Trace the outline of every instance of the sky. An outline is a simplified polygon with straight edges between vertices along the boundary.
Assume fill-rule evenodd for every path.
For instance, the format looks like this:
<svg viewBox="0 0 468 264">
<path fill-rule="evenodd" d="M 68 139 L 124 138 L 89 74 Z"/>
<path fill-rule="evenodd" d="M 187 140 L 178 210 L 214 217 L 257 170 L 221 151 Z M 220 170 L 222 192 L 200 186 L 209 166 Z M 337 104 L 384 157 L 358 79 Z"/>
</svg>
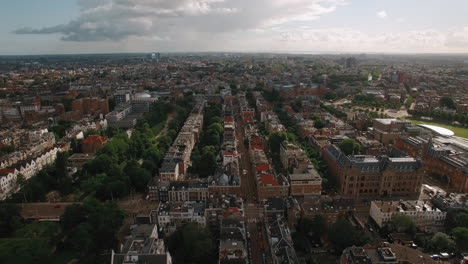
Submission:
<svg viewBox="0 0 468 264">
<path fill-rule="evenodd" d="M 37 54 L 113 53 L 128 52 L 194 52 L 198 51 L 245 52 L 360 52 L 417 53 L 468 53 L 468 0 L 462 0 L 2 0 L 0 11 L 0 55 Z"/>
</svg>

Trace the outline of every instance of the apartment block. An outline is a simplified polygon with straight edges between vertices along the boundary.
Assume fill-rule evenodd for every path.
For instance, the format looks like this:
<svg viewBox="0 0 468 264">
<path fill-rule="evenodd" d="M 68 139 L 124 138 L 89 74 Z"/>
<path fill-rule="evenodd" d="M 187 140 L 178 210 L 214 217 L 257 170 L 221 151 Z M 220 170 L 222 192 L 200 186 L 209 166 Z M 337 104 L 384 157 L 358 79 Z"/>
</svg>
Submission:
<svg viewBox="0 0 468 264">
<path fill-rule="evenodd" d="M 440 210 L 434 206 L 431 202 L 427 201 L 415 200 L 405 201 L 399 200 L 401 201 L 371 201 L 370 216 L 379 227 L 383 227 L 387 223 L 391 222 L 392 218 L 398 215 L 404 215 L 410 217 L 414 222 L 417 227 L 425 232 L 436 232 L 443 229 L 446 216 L 447 213 Z"/>
</svg>

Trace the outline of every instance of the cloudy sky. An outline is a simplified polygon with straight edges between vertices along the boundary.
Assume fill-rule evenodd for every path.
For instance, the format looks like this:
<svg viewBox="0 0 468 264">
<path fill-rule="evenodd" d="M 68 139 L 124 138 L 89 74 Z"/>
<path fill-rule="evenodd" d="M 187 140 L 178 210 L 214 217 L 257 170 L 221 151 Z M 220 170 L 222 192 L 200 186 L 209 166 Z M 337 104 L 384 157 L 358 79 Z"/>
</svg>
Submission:
<svg viewBox="0 0 468 264">
<path fill-rule="evenodd" d="M 212 51 L 279 52 L 391 52 L 414 53 L 468 53 L 468 0 L 463 0 L 2 0 L 0 12 L 0 55 L 25 54 L 90 53 L 129 52 Z"/>
</svg>

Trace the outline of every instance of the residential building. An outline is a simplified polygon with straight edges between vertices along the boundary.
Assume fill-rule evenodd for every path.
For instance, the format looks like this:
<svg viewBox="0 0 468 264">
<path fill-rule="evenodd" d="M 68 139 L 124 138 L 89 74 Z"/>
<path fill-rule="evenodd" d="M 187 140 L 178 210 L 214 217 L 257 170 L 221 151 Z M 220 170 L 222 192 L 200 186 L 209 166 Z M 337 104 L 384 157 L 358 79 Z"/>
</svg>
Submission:
<svg viewBox="0 0 468 264">
<path fill-rule="evenodd" d="M 317 216 L 323 216 L 328 226 L 330 226 L 340 219 L 346 217 L 350 216 L 355 210 L 354 203 L 353 199 L 337 198 L 333 198 L 326 196 L 319 197 L 311 197 L 304 199 L 300 205 L 302 210 L 302 216 L 312 219 Z"/>
<path fill-rule="evenodd" d="M 205 212 L 206 206 L 206 201 L 200 202 L 186 201 L 188 202 L 173 202 L 161 203 L 156 211 L 152 212 L 152 217 L 156 218 L 159 226 L 164 229 L 166 233 L 172 233 L 179 227 L 186 223 L 193 222 L 197 223 L 203 226 L 207 225 L 206 224 Z"/>
<path fill-rule="evenodd" d="M 292 242 L 291 233 L 287 224 L 284 218 L 276 216 L 268 218 L 266 225 L 268 241 L 274 264 L 298 264 L 300 263 L 298 259 Z"/>
<path fill-rule="evenodd" d="M 402 133 L 405 127 L 412 126 L 410 122 L 405 120 L 391 119 L 373 119 L 373 132 L 374 138 L 380 142 L 385 145 L 394 144 L 398 138 Z"/>
<path fill-rule="evenodd" d="M 340 264 L 398 264 L 402 263 L 415 264 L 435 264 L 436 262 L 428 255 L 418 250 L 397 244 L 391 244 L 385 243 L 382 247 L 378 247 L 367 245 L 363 247 L 349 247 L 344 250 L 340 259 Z"/>
<path fill-rule="evenodd" d="M 136 226 L 131 230 L 131 234 L 121 246 L 121 251 L 116 253 L 112 249 L 111 258 L 111 264 L 138 264 L 142 263 L 163 264 L 172 264 L 172 259 L 170 253 L 166 248 L 163 239 L 158 237 L 158 225 L 142 224 Z"/>
<path fill-rule="evenodd" d="M 91 135 L 87 137 L 81 142 L 81 149 L 83 153 L 92 154 L 96 153 L 96 152 L 102 148 L 103 148 L 107 141 L 104 137 L 97 135 Z"/>
<path fill-rule="evenodd" d="M 172 202 L 195 201 L 204 201 L 208 199 L 208 183 L 204 181 L 196 180 L 189 181 L 171 181 L 173 182 L 165 181 L 161 181 L 158 183 L 157 194 L 155 195 L 150 195 L 151 198 L 155 197 L 156 201 L 165 202 Z"/>
<path fill-rule="evenodd" d="M 294 196 L 321 195 L 322 179 L 303 150 L 299 147 L 286 141 L 284 141 L 280 146 L 280 159 L 284 168 L 288 170 L 289 181 L 291 189 L 290 194 Z"/>
<path fill-rule="evenodd" d="M 441 211 L 428 201 L 417 200 L 411 201 L 371 201 L 370 216 L 379 227 L 383 227 L 387 223 L 391 222 L 392 218 L 398 215 L 404 215 L 410 217 L 418 228 L 426 232 L 435 232 L 443 229 L 446 216 L 446 212 Z"/>
<path fill-rule="evenodd" d="M 105 115 L 109 113 L 109 109 L 108 100 L 94 97 L 86 97 L 88 98 L 83 98 L 77 99 L 72 102 L 72 111 L 78 111 L 81 116 L 84 115 Z"/>
<path fill-rule="evenodd" d="M 219 264 L 229 264 L 233 263 L 240 264 L 247 264 L 249 263 L 247 239 L 246 231 L 244 223 L 240 221 L 232 220 L 221 220 L 220 226 L 219 251 Z"/>
<path fill-rule="evenodd" d="M 206 100 L 202 99 L 198 100 L 173 143 L 167 152 L 165 156 L 159 172 L 161 180 L 166 181 L 170 181 L 183 180 L 188 168 L 191 164 L 191 154 L 194 147 L 200 136 L 203 126 L 203 113 Z"/>
<path fill-rule="evenodd" d="M 69 167 L 80 168 L 87 162 L 91 160 L 95 157 L 95 155 L 90 153 L 75 153 L 68 158 L 68 163 Z"/>
</svg>

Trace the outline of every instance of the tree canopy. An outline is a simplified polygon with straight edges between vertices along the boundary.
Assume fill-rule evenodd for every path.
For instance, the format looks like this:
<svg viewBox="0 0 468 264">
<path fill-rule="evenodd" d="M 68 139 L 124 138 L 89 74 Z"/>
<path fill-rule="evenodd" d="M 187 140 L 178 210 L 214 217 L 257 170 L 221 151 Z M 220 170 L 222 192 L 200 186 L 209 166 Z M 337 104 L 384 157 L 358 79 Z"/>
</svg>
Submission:
<svg viewBox="0 0 468 264">
<path fill-rule="evenodd" d="M 353 139 L 345 139 L 338 143 L 338 146 L 346 155 L 359 154 L 360 152 L 361 147 L 360 144 Z"/>
<path fill-rule="evenodd" d="M 368 237 L 367 237 L 362 234 L 354 227 L 352 225 L 348 220 L 344 219 L 340 219 L 329 228 L 328 237 L 330 241 L 339 252 L 350 246 L 354 245 L 359 246 L 364 244 L 368 241 Z"/>
<path fill-rule="evenodd" d="M 13 233 L 16 229 L 22 226 L 22 220 L 23 220 L 20 214 L 20 207 L 15 204 L 4 203 L 0 203 L 0 237 L 6 237 Z"/>
<path fill-rule="evenodd" d="M 166 238 L 167 247 L 168 247 L 171 254 L 174 258 L 175 263 L 208 263 L 212 262 L 215 254 L 214 240 L 209 230 L 195 223 L 188 223 L 175 231 L 172 235 Z"/>
<path fill-rule="evenodd" d="M 392 227 L 398 232 L 404 232 L 413 235 L 416 233 L 416 226 L 412 218 L 406 215 L 397 215 L 392 218 L 391 223 Z"/>
<path fill-rule="evenodd" d="M 442 97 L 440 100 L 440 105 L 446 107 L 450 109 L 456 109 L 455 103 L 454 102 L 452 98 L 448 97 Z"/>
</svg>

